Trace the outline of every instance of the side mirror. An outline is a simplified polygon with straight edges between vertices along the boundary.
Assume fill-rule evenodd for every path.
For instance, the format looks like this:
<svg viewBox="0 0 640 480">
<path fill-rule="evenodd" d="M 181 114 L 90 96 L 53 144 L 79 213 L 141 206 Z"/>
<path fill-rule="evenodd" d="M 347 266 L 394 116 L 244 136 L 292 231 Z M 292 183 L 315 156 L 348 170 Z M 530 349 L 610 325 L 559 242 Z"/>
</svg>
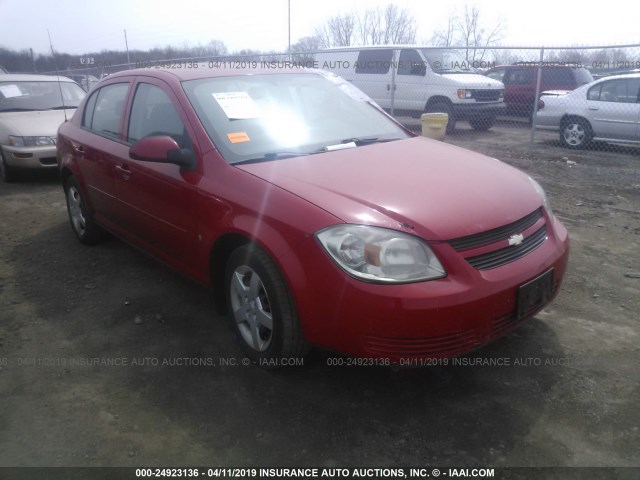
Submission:
<svg viewBox="0 0 640 480">
<path fill-rule="evenodd" d="M 189 170 L 193 170 L 196 164 L 194 152 L 189 149 L 181 149 L 175 140 L 168 136 L 154 136 L 141 139 L 132 146 L 129 151 L 129 155 L 132 159 L 151 162 L 176 164 L 182 168 Z"/>
</svg>

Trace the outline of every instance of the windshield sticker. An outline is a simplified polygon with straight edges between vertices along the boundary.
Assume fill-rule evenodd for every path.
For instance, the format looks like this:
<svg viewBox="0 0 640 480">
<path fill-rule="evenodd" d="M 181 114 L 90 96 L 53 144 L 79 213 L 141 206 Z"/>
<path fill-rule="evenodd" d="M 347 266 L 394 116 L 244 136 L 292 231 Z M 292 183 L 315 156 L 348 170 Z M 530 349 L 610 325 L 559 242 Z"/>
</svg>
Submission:
<svg viewBox="0 0 640 480">
<path fill-rule="evenodd" d="M 228 133 L 227 136 L 229 140 L 232 144 L 239 143 L 249 142 L 250 138 L 246 132 L 235 132 L 233 133 Z"/>
<path fill-rule="evenodd" d="M 253 100 L 248 94 L 247 92 L 226 92 L 224 93 L 212 93 L 213 96 L 229 119 L 250 119 L 260 117 L 260 110 Z"/>
<path fill-rule="evenodd" d="M 18 87 L 18 86 L 14 84 L 9 84 L 11 85 L 4 85 L 0 86 L 0 91 L 5 98 L 9 98 L 21 96 L 23 95 L 21 91 Z"/>
</svg>

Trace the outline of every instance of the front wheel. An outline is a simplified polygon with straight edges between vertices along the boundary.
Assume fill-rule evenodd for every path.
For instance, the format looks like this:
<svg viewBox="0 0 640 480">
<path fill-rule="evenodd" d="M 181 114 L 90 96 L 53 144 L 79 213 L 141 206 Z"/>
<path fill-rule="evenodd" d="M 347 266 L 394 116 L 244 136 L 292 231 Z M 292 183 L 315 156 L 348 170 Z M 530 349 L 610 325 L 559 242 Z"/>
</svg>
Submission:
<svg viewBox="0 0 640 480">
<path fill-rule="evenodd" d="M 94 221 L 91 213 L 87 206 L 77 182 L 75 178 L 71 175 L 66 181 L 64 185 L 68 214 L 73 231 L 80 242 L 86 245 L 92 245 L 96 244 L 102 240 L 104 232 Z"/>
<path fill-rule="evenodd" d="M 225 278 L 225 291 L 233 325 L 247 355 L 264 367 L 278 366 L 278 360 L 304 356 L 308 350 L 308 345 L 303 336 L 294 303 L 282 275 L 274 262 L 265 251 L 254 245 L 241 246 L 233 252 L 228 261 Z"/>
<path fill-rule="evenodd" d="M 571 118 L 562 122 L 560 130 L 560 140 L 563 146 L 573 149 L 581 149 L 586 147 L 591 141 L 593 137 L 591 126 L 586 120 L 579 118 Z"/>
<path fill-rule="evenodd" d="M 6 183 L 12 183 L 15 179 L 15 173 L 11 167 L 7 164 L 4 158 L 2 151 L 0 151 L 0 179 Z"/>
<path fill-rule="evenodd" d="M 495 121 L 495 116 L 489 116 L 487 117 L 482 117 L 470 118 L 469 123 L 474 130 L 479 131 L 485 131 L 489 129 L 494 125 Z"/>
</svg>

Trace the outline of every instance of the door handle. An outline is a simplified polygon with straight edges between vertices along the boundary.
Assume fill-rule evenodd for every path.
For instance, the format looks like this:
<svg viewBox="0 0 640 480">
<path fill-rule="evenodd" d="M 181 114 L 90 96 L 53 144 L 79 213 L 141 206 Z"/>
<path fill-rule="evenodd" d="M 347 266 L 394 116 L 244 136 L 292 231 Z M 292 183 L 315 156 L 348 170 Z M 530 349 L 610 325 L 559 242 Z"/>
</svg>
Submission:
<svg viewBox="0 0 640 480">
<path fill-rule="evenodd" d="M 131 171 L 126 163 L 121 165 L 116 165 L 115 168 L 124 180 L 128 180 L 129 179 L 131 175 Z"/>
<path fill-rule="evenodd" d="M 595 111 L 599 110 L 599 107 L 593 106 L 589 106 L 588 109 L 591 110 Z"/>
<path fill-rule="evenodd" d="M 75 151 L 79 153 L 83 153 L 85 152 L 85 148 L 84 145 L 73 142 L 72 141 L 72 146 Z"/>
</svg>

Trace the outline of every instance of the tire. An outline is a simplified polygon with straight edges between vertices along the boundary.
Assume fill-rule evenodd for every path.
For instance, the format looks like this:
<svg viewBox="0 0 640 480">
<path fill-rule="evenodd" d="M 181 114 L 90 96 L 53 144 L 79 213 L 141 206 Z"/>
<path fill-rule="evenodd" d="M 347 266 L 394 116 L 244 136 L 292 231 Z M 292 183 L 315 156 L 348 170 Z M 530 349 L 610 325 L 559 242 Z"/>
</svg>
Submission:
<svg viewBox="0 0 640 480">
<path fill-rule="evenodd" d="M 230 319 L 247 356 L 262 367 L 271 368 L 278 366 L 278 360 L 304 357 L 310 348 L 304 338 L 293 301 L 283 278 L 276 265 L 266 252 L 254 245 L 241 246 L 233 252 L 228 260 L 225 278 L 225 295 L 228 302 Z"/>
<path fill-rule="evenodd" d="M 491 116 L 487 117 L 480 117 L 470 118 L 468 121 L 472 128 L 477 131 L 486 131 L 494 125 L 495 121 L 495 116 Z"/>
<path fill-rule="evenodd" d="M 455 129 L 456 121 L 451 105 L 443 101 L 439 101 L 429 105 L 425 108 L 425 113 L 445 113 L 449 116 L 448 123 L 446 129 L 446 133 L 451 134 Z"/>
<path fill-rule="evenodd" d="M 89 210 L 76 180 L 72 175 L 64 183 L 64 188 L 67 205 L 67 209 L 72 229 L 80 242 L 86 245 L 94 245 L 100 242 L 104 236 L 104 231 L 94 222 L 92 214 Z"/>
<path fill-rule="evenodd" d="M 589 145 L 593 137 L 592 129 L 588 121 L 584 119 L 576 117 L 572 117 L 562 122 L 560 130 L 560 142 L 564 147 L 572 149 L 583 149 Z"/>
<path fill-rule="evenodd" d="M 16 175 L 14 169 L 9 166 L 4 158 L 3 152 L 0 149 L 0 179 L 6 183 L 10 183 L 15 181 Z"/>
</svg>

